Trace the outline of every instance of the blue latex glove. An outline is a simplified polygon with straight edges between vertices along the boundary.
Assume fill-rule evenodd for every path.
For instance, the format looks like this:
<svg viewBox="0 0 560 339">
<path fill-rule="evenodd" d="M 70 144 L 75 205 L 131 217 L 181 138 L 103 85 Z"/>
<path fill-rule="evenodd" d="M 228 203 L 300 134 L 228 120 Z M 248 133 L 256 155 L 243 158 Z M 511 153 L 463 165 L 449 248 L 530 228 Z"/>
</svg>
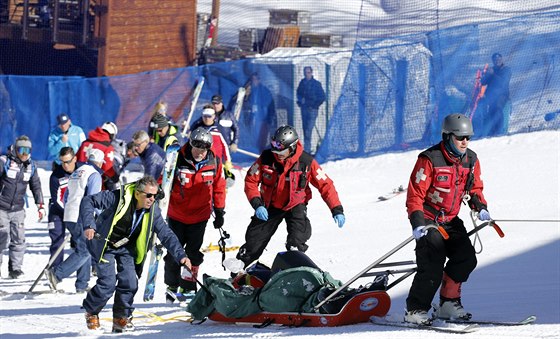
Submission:
<svg viewBox="0 0 560 339">
<path fill-rule="evenodd" d="M 345 223 L 345 218 L 344 214 L 338 214 L 333 217 L 335 222 L 338 226 L 340 228 L 342 228 Z"/>
<path fill-rule="evenodd" d="M 483 209 L 479 211 L 478 216 L 479 220 L 484 221 L 492 220 L 491 219 L 491 217 L 489 213 L 486 209 Z"/>
<path fill-rule="evenodd" d="M 267 209 L 263 206 L 259 206 L 256 210 L 255 212 L 255 216 L 259 219 L 266 221 L 268 220 L 268 213 Z"/>
<path fill-rule="evenodd" d="M 428 233 L 428 228 L 427 230 L 426 226 L 419 226 L 415 228 L 414 229 L 412 233 L 413 233 L 413 237 L 417 240 L 418 240 L 424 236 Z"/>
</svg>

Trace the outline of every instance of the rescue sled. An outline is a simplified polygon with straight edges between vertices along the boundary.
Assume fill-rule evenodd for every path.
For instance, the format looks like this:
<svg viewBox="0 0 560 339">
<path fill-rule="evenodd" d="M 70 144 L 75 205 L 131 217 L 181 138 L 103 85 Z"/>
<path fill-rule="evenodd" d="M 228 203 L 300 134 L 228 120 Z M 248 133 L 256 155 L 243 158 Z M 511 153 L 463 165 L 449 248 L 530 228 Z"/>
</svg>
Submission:
<svg viewBox="0 0 560 339">
<path fill-rule="evenodd" d="M 237 317 L 224 315 L 215 308 L 207 314 L 207 318 L 218 322 L 254 324 L 258 327 L 264 327 L 272 324 L 299 327 L 330 327 L 369 322 L 372 316 L 383 317 L 388 314 L 391 304 L 391 299 L 387 292 L 391 288 L 416 272 L 416 261 L 407 261 L 384 263 L 386 259 L 415 239 L 411 236 L 346 282 L 335 289 L 323 289 L 323 294 L 316 297 L 315 302 L 310 311 L 306 312 L 273 312 L 263 311 L 244 316 Z M 296 265 L 300 264 L 304 266 L 316 267 L 312 261 L 301 252 L 290 251 L 285 253 L 289 256 L 296 256 L 298 261 L 304 260 L 304 263 L 283 262 L 277 265 L 277 261 L 282 253 L 277 256 L 273 265 L 272 274 L 282 275 L 275 272 L 280 265 L 280 271 L 288 267 L 284 272 L 288 272 Z M 355 289 L 348 287 L 359 278 L 376 277 L 373 282 Z M 476 226 L 468 235 L 476 233 L 485 226 L 493 226 L 502 238 L 503 234 L 497 225 L 493 222 L 486 222 Z M 428 226 L 436 228 L 446 240 L 448 236 L 442 227 Z M 388 276 L 396 277 L 396 280 L 389 284 Z M 255 287 L 252 277 L 245 281 Z M 276 302 L 282 302 L 283 297 L 277 298 Z M 203 287 L 205 291 L 210 292 L 207 288 Z"/>
<path fill-rule="evenodd" d="M 389 295 L 384 291 L 369 291 L 354 295 L 342 308 L 338 313 L 334 314 L 308 313 L 287 312 L 279 313 L 263 312 L 240 318 L 232 318 L 226 317 L 216 311 L 212 313 L 207 317 L 211 320 L 219 322 L 240 323 L 249 323 L 264 327 L 271 324 L 291 326 L 292 327 L 330 327 L 354 324 L 359 323 L 368 322 L 371 316 L 376 316 L 381 317 L 387 314 L 391 305 L 391 301 Z"/>
</svg>

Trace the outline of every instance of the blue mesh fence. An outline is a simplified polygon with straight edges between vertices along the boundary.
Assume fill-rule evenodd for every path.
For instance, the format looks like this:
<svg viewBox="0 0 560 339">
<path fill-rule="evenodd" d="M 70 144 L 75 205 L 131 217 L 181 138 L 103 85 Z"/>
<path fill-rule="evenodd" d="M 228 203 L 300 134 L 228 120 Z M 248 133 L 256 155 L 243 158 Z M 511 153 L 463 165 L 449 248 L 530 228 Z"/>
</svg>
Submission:
<svg viewBox="0 0 560 339">
<path fill-rule="evenodd" d="M 128 140 L 136 130 L 147 128 L 155 104 L 160 100 L 169 103 L 168 113 L 179 125 L 187 118 L 193 90 L 197 82 L 204 77 L 205 83 L 191 122 L 200 117 L 201 108 L 217 92 L 223 96 L 226 107 L 233 109 L 238 88 L 245 86 L 248 90 L 240 115 L 240 148 L 257 153 L 266 147 L 271 132 L 280 124 L 291 123 L 303 138 L 303 119 L 296 95 L 298 84 L 304 76 L 304 67 L 311 66 L 326 94 L 326 101 L 318 108 L 318 117 L 312 132 L 310 147 L 320 161 L 368 156 L 382 152 L 407 150 L 412 147 L 423 147 L 439 140 L 442 117 L 453 112 L 464 112 L 472 116 L 477 138 L 546 129 L 558 129 L 560 125 L 560 78 L 556 65 L 560 40 L 560 12 L 547 12 L 497 21 L 436 29 L 441 18 L 431 16 L 425 17 L 432 31 L 402 30 L 402 33 L 415 33 L 385 38 L 365 39 L 368 30 L 376 28 L 372 20 L 361 20 L 358 30 L 359 39 L 353 49 L 335 48 L 278 48 L 262 57 L 200 66 L 103 78 L 0 76 L 0 147 L 3 151 L 20 134 L 29 135 L 34 142 L 33 158 L 47 160 L 47 135 L 56 125 L 55 116 L 64 111 L 87 132 L 107 121 L 115 121 L 119 128 L 119 138 Z M 510 96 L 505 115 L 499 119 L 486 113 L 484 99 L 479 100 L 477 110 L 471 110 L 476 74 L 487 64 L 492 67 L 491 54 L 501 52 L 505 65 L 511 68 Z M 233 160 L 244 163 L 252 159 L 236 152 Z M 368 3 L 364 2 L 361 18 L 366 18 Z M 263 88 L 250 81 L 256 75 Z"/>
</svg>

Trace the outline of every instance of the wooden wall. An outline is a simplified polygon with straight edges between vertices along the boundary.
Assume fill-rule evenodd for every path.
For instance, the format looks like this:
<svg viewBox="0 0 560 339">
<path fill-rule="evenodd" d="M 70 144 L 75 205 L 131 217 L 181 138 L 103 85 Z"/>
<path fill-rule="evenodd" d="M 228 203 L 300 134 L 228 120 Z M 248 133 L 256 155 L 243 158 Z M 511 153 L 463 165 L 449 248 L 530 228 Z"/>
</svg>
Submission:
<svg viewBox="0 0 560 339">
<path fill-rule="evenodd" d="M 105 37 L 105 45 L 98 50 L 98 76 L 108 76 L 128 74 L 154 70 L 184 67 L 193 65 L 196 55 L 196 0 L 100 0 L 102 4 L 107 6 L 108 12 L 101 16 L 96 24 L 100 37 Z"/>
</svg>

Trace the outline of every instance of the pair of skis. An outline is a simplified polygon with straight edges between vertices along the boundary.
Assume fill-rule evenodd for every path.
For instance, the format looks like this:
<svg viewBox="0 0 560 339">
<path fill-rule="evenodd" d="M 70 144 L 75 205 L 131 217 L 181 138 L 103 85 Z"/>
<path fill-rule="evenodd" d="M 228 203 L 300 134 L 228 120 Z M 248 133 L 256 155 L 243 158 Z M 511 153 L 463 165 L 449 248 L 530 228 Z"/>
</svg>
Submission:
<svg viewBox="0 0 560 339">
<path fill-rule="evenodd" d="M 170 194 L 174 176 L 176 164 L 180 148 L 179 144 L 172 144 L 167 147 L 165 164 L 163 170 L 162 189 L 164 193 L 164 197 L 159 202 L 162 218 L 166 219 L 170 198 Z M 155 233 L 152 235 L 151 254 L 148 266 L 148 271 L 143 300 L 148 301 L 153 300 L 155 292 L 155 287 L 159 262 L 163 254 L 163 245 L 158 242 Z"/>
<path fill-rule="evenodd" d="M 481 325 L 486 326 L 521 326 L 531 324 L 535 322 L 537 318 L 533 314 L 520 321 L 515 321 L 511 322 L 507 321 L 469 320 L 436 320 L 431 326 L 425 325 L 421 325 L 394 320 L 389 317 L 371 317 L 370 320 L 375 325 L 414 329 L 431 331 L 449 333 L 464 334 L 473 332 L 478 330 Z"/>
<path fill-rule="evenodd" d="M 394 189 L 390 192 L 384 195 L 379 196 L 378 198 L 378 202 L 383 201 L 385 201 L 395 197 L 407 191 L 407 188 L 404 188 L 401 184 L 400 186 Z"/>
</svg>

